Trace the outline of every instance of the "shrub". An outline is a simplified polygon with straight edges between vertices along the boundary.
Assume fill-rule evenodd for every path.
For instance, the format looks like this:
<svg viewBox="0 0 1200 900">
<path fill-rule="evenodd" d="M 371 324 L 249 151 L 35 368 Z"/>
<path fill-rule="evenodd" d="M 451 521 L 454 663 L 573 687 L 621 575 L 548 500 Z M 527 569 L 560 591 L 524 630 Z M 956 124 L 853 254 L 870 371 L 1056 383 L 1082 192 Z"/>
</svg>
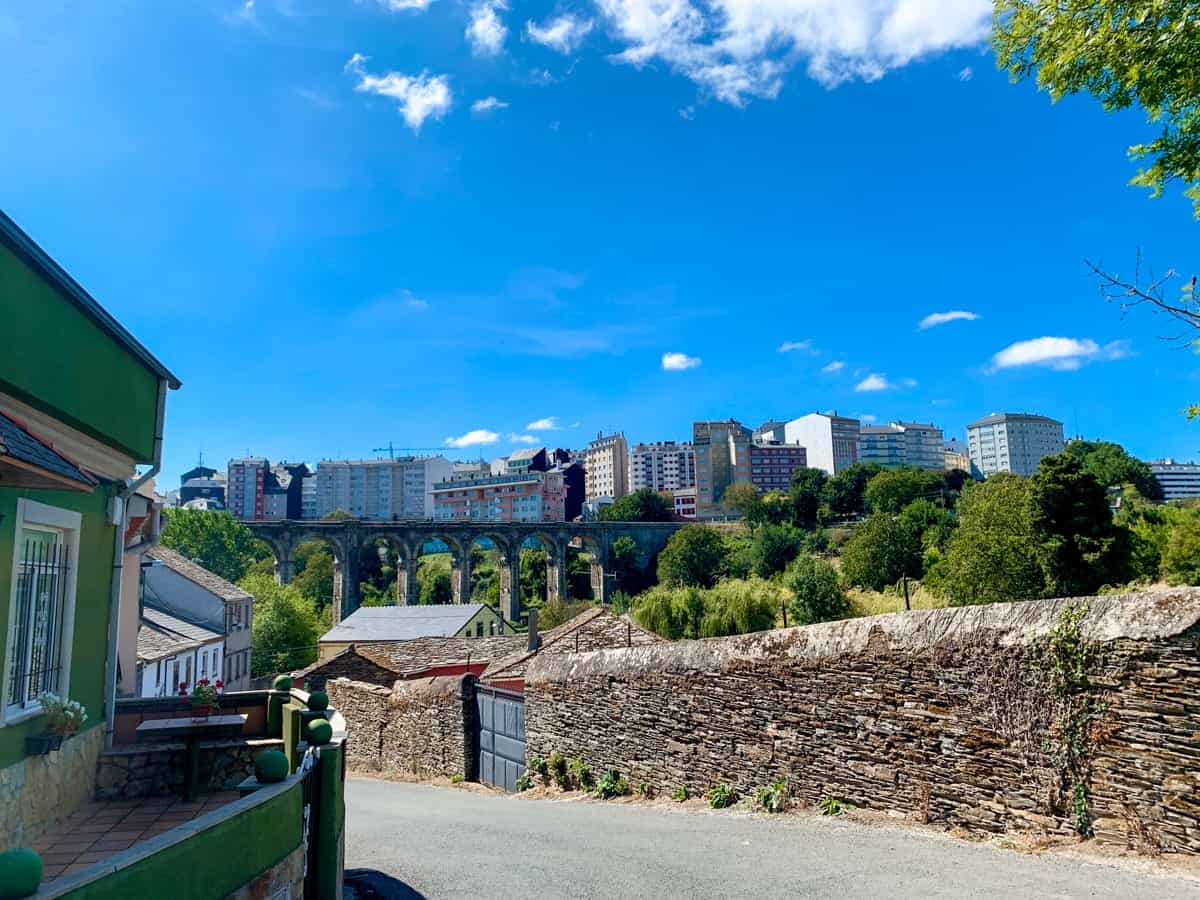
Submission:
<svg viewBox="0 0 1200 900">
<path fill-rule="evenodd" d="M 613 797 L 629 795 L 631 791 L 628 780 L 615 769 L 608 769 L 595 787 L 595 796 L 601 799 L 609 799 Z"/>
<path fill-rule="evenodd" d="M 660 582 L 672 586 L 710 587 L 716 582 L 724 567 L 726 560 L 726 547 L 719 532 L 705 525 L 693 524 L 684 527 L 672 535 L 658 557 L 658 574 Z"/>
<path fill-rule="evenodd" d="M 726 636 L 768 630 L 774 626 L 785 599 L 785 592 L 775 584 L 756 578 L 745 581 L 723 581 L 703 595 L 704 614 L 701 625 L 701 637 Z"/>
<path fill-rule="evenodd" d="M 450 779 L 451 783 L 456 784 L 463 783 L 465 779 L 463 773 L 454 773 Z"/>
<path fill-rule="evenodd" d="M 637 795 L 646 799 L 651 799 L 655 796 L 656 792 L 655 788 L 647 782 L 639 782 L 634 789 L 634 790 Z"/>
<path fill-rule="evenodd" d="M 551 776 L 555 783 L 563 790 L 569 790 L 571 786 L 571 781 L 567 766 L 567 760 L 557 751 L 553 751 L 550 756 L 547 764 Z"/>
<path fill-rule="evenodd" d="M 550 769 L 548 762 L 539 756 L 532 756 L 528 762 L 527 769 L 535 774 L 545 778 L 549 777 Z"/>
<path fill-rule="evenodd" d="M 787 566 L 801 551 L 803 544 L 803 537 L 801 532 L 793 526 L 787 524 L 777 525 L 767 524 L 759 527 L 754 537 L 752 555 L 754 573 L 765 579 L 785 570 Z"/>
<path fill-rule="evenodd" d="M 590 790 L 595 787 L 595 780 L 592 772 L 589 766 L 580 759 L 576 758 L 571 761 L 568 766 L 571 785 L 576 788 L 582 790 Z"/>
<path fill-rule="evenodd" d="M 785 574 L 785 582 L 794 594 L 791 611 L 796 624 L 806 624 L 848 617 L 850 613 L 849 603 L 838 581 L 837 573 L 828 562 L 806 554 L 796 559 Z"/>
<path fill-rule="evenodd" d="M 826 796 L 821 799 L 818 804 L 818 808 L 822 815 L 831 816 L 836 816 L 841 815 L 848 809 L 854 808 L 852 804 L 844 802 L 832 796 Z"/>
<path fill-rule="evenodd" d="M 686 786 L 681 786 L 671 794 L 671 799 L 677 802 L 683 802 L 689 799 L 689 793 Z"/>
<path fill-rule="evenodd" d="M 516 785 L 516 790 L 519 792 L 523 792 L 529 790 L 533 785 L 532 779 L 528 772 L 524 772 L 517 780 Z"/>
<path fill-rule="evenodd" d="M 764 811 L 772 813 L 782 812 L 788 804 L 789 796 L 785 778 L 781 778 L 765 788 L 761 789 L 757 792 L 757 803 Z"/>
<path fill-rule="evenodd" d="M 722 809 L 730 806 L 736 801 L 736 796 L 728 784 L 724 783 L 719 783 L 711 787 L 707 795 L 709 806 L 714 809 Z"/>
</svg>

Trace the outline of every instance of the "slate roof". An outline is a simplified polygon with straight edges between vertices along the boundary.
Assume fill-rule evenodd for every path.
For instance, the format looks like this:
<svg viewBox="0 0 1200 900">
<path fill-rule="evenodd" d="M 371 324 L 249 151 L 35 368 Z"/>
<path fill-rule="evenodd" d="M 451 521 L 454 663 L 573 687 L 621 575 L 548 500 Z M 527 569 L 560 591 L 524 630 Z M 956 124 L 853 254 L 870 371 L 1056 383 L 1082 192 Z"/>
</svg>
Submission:
<svg viewBox="0 0 1200 900">
<path fill-rule="evenodd" d="M 6 456 L 56 476 L 74 481 L 89 490 L 99 482 L 96 478 L 56 451 L 51 445 L 32 434 L 20 421 L 0 412 L 0 456 Z"/>
<path fill-rule="evenodd" d="M 321 637 L 320 642 L 353 642 L 404 641 L 425 637 L 453 637 L 478 613 L 486 607 L 483 603 L 418 606 L 398 606 L 360 607 Z"/>
<path fill-rule="evenodd" d="M 1009 421 L 1020 422 L 1033 422 L 1062 425 L 1059 421 L 1045 416 L 1023 413 L 994 413 L 969 423 L 966 427 L 968 428 L 993 424 Z"/>
<path fill-rule="evenodd" d="M 183 652 L 222 638 L 221 634 L 197 624 L 168 613 L 147 603 L 140 618 L 137 639 L 137 658 L 141 661 L 153 661 Z"/>
<path fill-rule="evenodd" d="M 584 611 L 571 619 L 543 633 L 536 651 L 528 651 L 527 644 L 511 655 L 498 660 L 487 668 L 482 677 L 485 681 L 495 679 L 523 678 L 529 661 L 541 653 L 568 653 L 621 647 L 662 642 L 662 638 L 636 624 L 628 615 L 618 616 L 603 607 L 594 607 Z M 581 639 L 572 640 L 572 635 L 579 635 Z"/>
<path fill-rule="evenodd" d="M 226 601 L 254 600 L 252 595 L 232 583 L 184 557 L 180 553 L 158 545 L 145 552 L 145 556 L 159 561 L 176 573 L 205 589 L 214 595 Z"/>
</svg>

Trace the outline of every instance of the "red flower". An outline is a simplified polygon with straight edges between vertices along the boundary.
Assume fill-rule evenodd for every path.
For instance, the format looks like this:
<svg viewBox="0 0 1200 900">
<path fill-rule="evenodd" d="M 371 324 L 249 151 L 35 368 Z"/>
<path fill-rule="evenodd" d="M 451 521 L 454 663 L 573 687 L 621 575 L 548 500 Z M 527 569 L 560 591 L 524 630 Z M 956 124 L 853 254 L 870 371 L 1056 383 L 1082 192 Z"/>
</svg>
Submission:
<svg viewBox="0 0 1200 900">
<path fill-rule="evenodd" d="M 215 687 L 219 690 L 224 688 L 224 683 L 222 680 L 218 679 L 215 684 Z"/>
<path fill-rule="evenodd" d="M 197 684 L 201 686 L 206 686 L 210 684 L 210 680 L 206 678 L 202 678 Z"/>
</svg>

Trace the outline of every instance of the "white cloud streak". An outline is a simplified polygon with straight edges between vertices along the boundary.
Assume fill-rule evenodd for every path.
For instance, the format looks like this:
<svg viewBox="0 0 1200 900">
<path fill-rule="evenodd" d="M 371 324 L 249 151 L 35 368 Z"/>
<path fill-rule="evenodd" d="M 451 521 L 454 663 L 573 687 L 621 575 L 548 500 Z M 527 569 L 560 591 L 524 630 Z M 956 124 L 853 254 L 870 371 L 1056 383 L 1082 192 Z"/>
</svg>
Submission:
<svg viewBox="0 0 1200 900">
<path fill-rule="evenodd" d="M 820 371 L 827 374 L 833 374 L 839 372 L 845 368 L 845 361 L 834 360 L 822 367 Z"/>
<path fill-rule="evenodd" d="M 530 434 L 524 434 L 508 433 L 508 440 L 512 443 L 530 445 L 534 445 L 539 443 L 539 438 Z"/>
<path fill-rule="evenodd" d="M 563 55 L 568 55 L 576 49 L 593 29 L 594 23 L 590 20 L 584 19 L 568 14 L 564 14 L 551 19 L 540 25 L 530 20 L 526 25 L 526 34 L 531 41 L 548 47 Z"/>
<path fill-rule="evenodd" d="M 962 310 L 954 310 L 945 312 L 933 313 L 926 316 L 920 321 L 918 327 L 923 330 L 956 321 L 976 321 L 981 317 L 973 312 Z"/>
<path fill-rule="evenodd" d="M 856 392 L 871 392 L 887 390 L 894 387 L 883 374 L 871 373 L 854 387 Z"/>
<path fill-rule="evenodd" d="M 474 101 L 471 106 L 471 113 L 478 115 L 483 115 L 496 110 L 508 108 L 509 103 L 498 99 L 494 96 L 490 96 Z"/>
<path fill-rule="evenodd" d="M 508 9 L 507 0 L 486 0 L 472 7 L 469 23 L 465 32 L 465 36 L 475 55 L 484 57 L 499 55 L 503 50 L 503 46 L 508 34 L 508 29 L 501 19 L 499 12 Z"/>
<path fill-rule="evenodd" d="M 815 352 L 813 348 L 811 340 L 804 340 L 802 341 L 784 341 L 777 349 L 777 353 L 785 353 L 799 351 L 803 351 L 807 353 Z"/>
<path fill-rule="evenodd" d="M 499 442 L 500 436 L 496 432 L 484 429 L 474 429 L 458 437 L 447 437 L 444 443 L 447 447 L 456 448 L 464 448 L 474 446 L 490 445 Z"/>
<path fill-rule="evenodd" d="M 665 371 L 683 371 L 700 366 L 702 362 L 701 358 L 690 356 L 684 353 L 678 352 L 667 352 L 662 355 L 661 362 L 662 369 Z"/>
<path fill-rule="evenodd" d="M 405 123 L 416 133 L 427 119 L 440 120 L 452 106 L 452 98 L 447 75 L 430 76 L 426 70 L 415 76 L 409 76 L 394 72 L 389 72 L 381 76 L 375 76 L 364 70 L 368 58 L 356 52 L 345 65 L 345 71 L 357 77 L 356 91 L 385 97 L 395 101 Z"/>
<path fill-rule="evenodd" d="M 392 12 L 411 11 L 419 12 L 427 9 L 435 0 L 375 0 L 378 5 Z"/>
<path fill-rule="evenodd" d="M 1091 362 L 1121 359 L 1130 354 L 1128 341 L 1114 341 L 1102 346 L 1092 339 L 1044 336 L 1014 343 L 993 355 L 990 373 L 1005 369 L 1033 366 L 1047 367 L 1057 371 L 1074 371 Z"/>
<path fill-rule="evenodd" d="M 753 98 L 775 98 L 781 88 L 783 75 L 798 64 L 803 64 L 807 75 L 829 89 L 849 80 L 876 81 L 892 70 L 930 55 L 983 42 L 990 30 L 992 5 L 991 0 L 714 0 L 700 5 L 689 0 L 595 0 L 621 50 L 610 58 L 615 62 L 641 67 L 659 60 L 721 101 L 740 107 Z"/>
<path fill-rule="evenodd" d="M 526 431 L 533 432 L 556 431 L 561 429 L 557 417 L 551 416 L 535 420 L 526 425 Z"/>
<path fill-rule="evenodd" d="M 956 76 L 959 81 L 964 83 L 968 82 L 973 78 L 974 72 L 972 67 L 968 66 L 961 69 Z"/>
</svg>

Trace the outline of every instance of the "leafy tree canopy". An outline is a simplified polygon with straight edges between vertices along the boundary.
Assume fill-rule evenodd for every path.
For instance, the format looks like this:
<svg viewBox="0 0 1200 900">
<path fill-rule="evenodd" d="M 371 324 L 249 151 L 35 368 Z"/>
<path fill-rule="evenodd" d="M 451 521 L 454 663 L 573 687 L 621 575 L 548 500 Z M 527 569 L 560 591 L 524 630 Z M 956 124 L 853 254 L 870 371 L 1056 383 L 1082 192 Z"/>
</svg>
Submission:
<svg viewBox="0 0 1200 900">
<path fill-rule="evenodd" d="M 799 528 L 806 530 L 813 530 L 818 523 L 828 477 L 823 470 L 812 468 L 800 468 L 793 470 L 790 479 L 789 496 L 792 506 L 792 522 Z"/>
<path fill-rule="evenodd" d="M 304 667 L 316 659 L 319 635 L 319 621 L 315 606 L 292 585 L 280 585 L 270 576 L 260 574 L 248 576 L 239 585 L 255 597 L 252 624 L 251 670 L 255 677 L 293 670 Z"/>
<path fill-rule="evenodd" d="M 725 546 L 720 534 L 712 528 L 699 524 L 686 526 L 673 534 L 659 556 L 658 565 L 658 580 L 665 585 L 677 587 L 711 587 L 722 573 L 726 555 Z"/>
<path fill-rule="evenodd" d="M 752 562 L 754 571 L 760 578 L 767 579 L 784 570 L 801 551 L 804 545 L 804 534 L 791 525 L 776 525 L 766 524 L 757 529 L 753 539 Z"/>
<path fill-rule="evenodd" d="M 1162 554 L 1162 572 L 1169 583 L 1176 584 L 1200 585 L 1200 505 L 1194 504 L 1178 511 L 1173 517 L 1173 521 Z"/>
<path fill-rule="evenodd" d="M 842 551 L 842 574 L 848 583 L 877 590 L 896 584 L 906 575 L 911 578 L 920 578 L 922 574 L 922 531 L 911 518 L 895 517 L 887 513 L 877 512 L 856 527 Z"/>
<path fill-rule="evenodd" d="M 665 522 L 674 520 L 674 506 L 672 498 L 657 492 L 650 488 L 641 488 L 600 509 L 600 518 L 605 521 L 640 522 Z"/>
<path fill-rule="evenodd" d="M 897 514 L 906 506 L 919 499 L 943 499 L 945 492 L 945 481 L 941 473 L 912 467 L 902 467 L 882 471 L 872 476 L 865 486 L 864 495 L 867 509 L 873 512 Z"/>
<path fill-rule="evenodd" d="M 728 514 L 746 518 L 753 527 L 759 518 L 758 510 L 762 503 L 762 499 L 757 488 L 750 482 L 735 482 L 727 487 L 720 500 L 720 507 Z"/>
<path fill-rule="evenodd" d="M 163 545 L 198 563 L 206 569 L 232 582 L 240 581 L 254 561 L 270 559 L 272 555 L 269 546 L 256 539 L 247 527 L 238 521 L 227 511 L 210 511 L 179 508 L 172 508 L 166 512 L 166 523 L 162 530 L 160 540 Z"/>
<path fill-rule="evenodd" d="M 873 477 L 884 470 L 882 466 L 876 463 L 855 463 L 828 479 L 826 491 L 829 508 L 833 513 L 845 515 L 862 514 L 866 511 L 865 490 L 868 483 Z"/>
<path fill-rule="evenodd" d="M 850 616 L 850 606 L 839 582 L 837 574 L 832 565 L 825 561 L 804 553 L 794 561 L 785 574 L 784 581 L 794 594 L 790 609 L 793 624 L 807 624 L 844 618 Z"/>
<path fill-rule="evenodd" d="M 1161 501 L 1163 497 L 1161 487 L 1147 464 L 1130 455 L 1120 444 L 1103 441 L 1074 440 L 1066 445 L 1065 454 L 1079 460 L 1084 470 L 1094 476 L 1103 487 L 1117 487 L 1130 483 L 1142 497 L 1154 501 Z"/>
<path fill-rule="evenodd" d="M 995 0 L 993 43 L 999 67 L 1006 69 L 1014 81 L 1033 77 L 1055 102 L 1067 95 L 1087 93 L 1099 100 L 1107 112 L 1140 107 L 1162 130 L 1154 141 L 1129 147 L 1130 158 L 1147 162 L 1130 183 L 1149 188 L 1157 198 L 1171 181 L 1183 181 L 1200 219 L 1200 80 L 1196 76 L 1196 60 L 1200 58 L 1200 28 L 1196 28 L 1196 6 L 1191 0 Z"/>
</svg>

